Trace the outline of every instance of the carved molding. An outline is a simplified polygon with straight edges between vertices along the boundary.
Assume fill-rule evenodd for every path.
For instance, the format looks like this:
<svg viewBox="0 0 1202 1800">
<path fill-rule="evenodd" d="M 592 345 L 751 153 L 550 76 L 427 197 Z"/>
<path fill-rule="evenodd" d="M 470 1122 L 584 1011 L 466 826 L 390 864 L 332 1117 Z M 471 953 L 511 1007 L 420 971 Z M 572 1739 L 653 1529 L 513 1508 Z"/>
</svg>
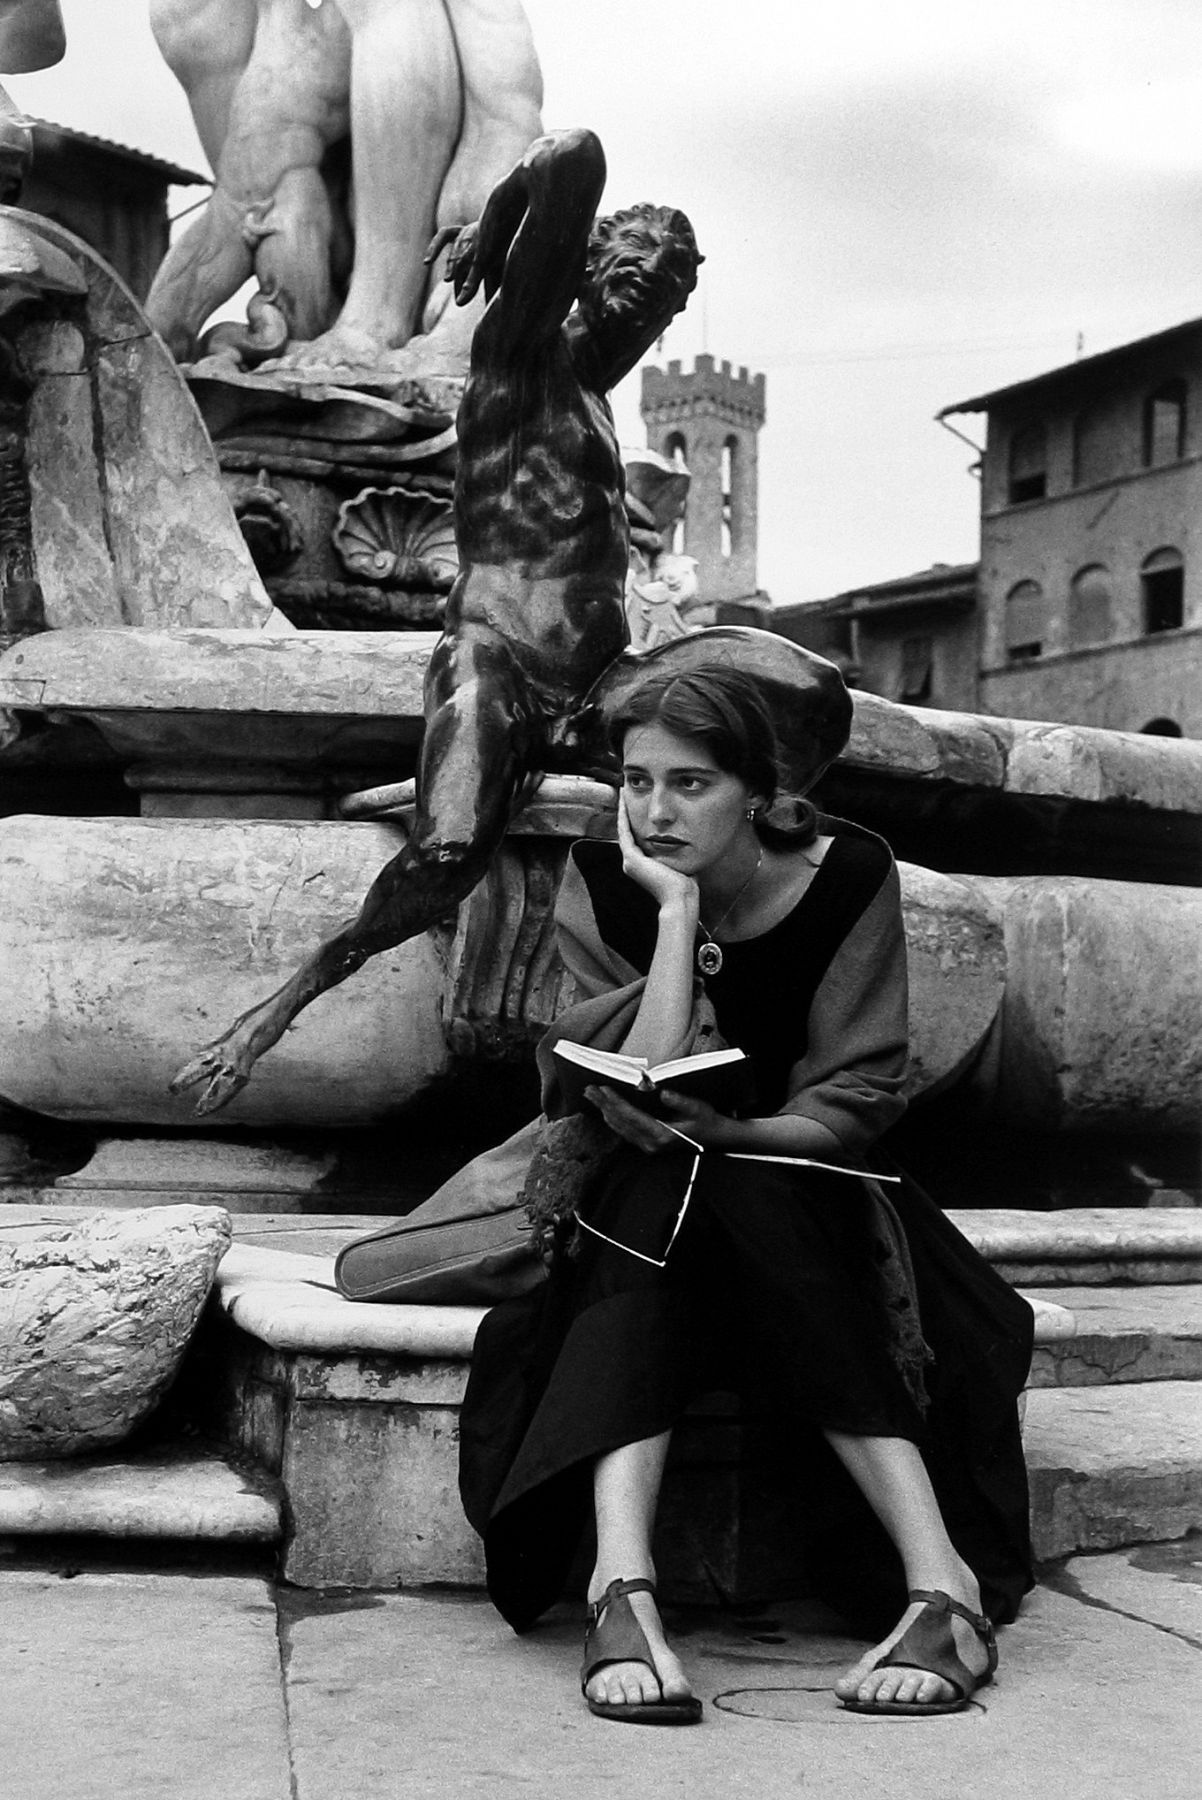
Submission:
<svg viewBox="0 0 1202 1800">
<path fill-rule="evenodd" d="M 444 593 L 449 592 L 458 570 L 451 499 L 400 484 L 386 488 L 369 487 L 341 505 L 330 537 L 343 568 L 354 578 L 390 586 Z"/>
<path fill-rule="evenodd" d="M 276 574 L 296 559 L 304 546 L 303 531 L 297 514 L 277 489 L 271 486 L 263 469 L 254 483 L 237 484 L 232 495 L 234 512 L 257 569 L 264 576 Z"/>
</svg>

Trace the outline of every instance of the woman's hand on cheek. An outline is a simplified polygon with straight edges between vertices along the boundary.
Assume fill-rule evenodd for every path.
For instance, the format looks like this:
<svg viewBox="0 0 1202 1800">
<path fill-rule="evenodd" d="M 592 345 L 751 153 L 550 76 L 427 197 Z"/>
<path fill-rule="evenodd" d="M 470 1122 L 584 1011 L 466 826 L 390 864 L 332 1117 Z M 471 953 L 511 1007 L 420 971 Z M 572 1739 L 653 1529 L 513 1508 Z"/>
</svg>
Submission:
<svg viewBox="0 0 1202 1800">
<path fill-rule="evenodd" d="M 638 846 L 629 819 L 625 789 L 619 792 L 618 819 L 618 843 L 622 853 L 624 873 L 649 892 L 661 907 L 674 901 L 696 907 L 698 897 L 697 884 L 692 878 L 649 856 Z"/>
<path fill-rule="evenodd" d="M 586 1089 L 585 1096 L 598 1110 L 609 1128 L 617 1135 L 634 1146 L 651 1154 L 663 1150 L 680 1141 L 665 1126 L 651 1117 L 647 1113 L 623 1099 L 611 1088 L 597 1084 Z"/>
</svg>

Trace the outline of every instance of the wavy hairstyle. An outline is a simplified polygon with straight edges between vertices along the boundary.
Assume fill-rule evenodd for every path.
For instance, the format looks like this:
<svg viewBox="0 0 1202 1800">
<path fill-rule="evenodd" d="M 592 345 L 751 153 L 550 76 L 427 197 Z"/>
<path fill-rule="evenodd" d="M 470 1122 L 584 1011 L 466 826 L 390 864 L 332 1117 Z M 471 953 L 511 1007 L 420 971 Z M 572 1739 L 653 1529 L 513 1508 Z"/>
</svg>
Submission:
<svg viewBox="0 0 1202 1800">
<path fill-rule="evenodd" d="M 674 735 L 701 743 L 719 768 L 739 778 L 750 789 L 764 794 L 771 809 L 780 785 L 780 770 L 776 735 L 769 710 L 755 681 L 734 667 L 724 666 L 649 677 L 632 690 L 611 715 L 608 728 L 611 747 L 620 760 L 625 735 L 633 728 L 656 723 Z M 802 848 L 812 843 L 818 834 L 818 810 L 807 800 L 795 801 L 795 821 L 788 825 L 771 823 L 757 814 L 754 830 L 769 847 Z"/>
</svg>

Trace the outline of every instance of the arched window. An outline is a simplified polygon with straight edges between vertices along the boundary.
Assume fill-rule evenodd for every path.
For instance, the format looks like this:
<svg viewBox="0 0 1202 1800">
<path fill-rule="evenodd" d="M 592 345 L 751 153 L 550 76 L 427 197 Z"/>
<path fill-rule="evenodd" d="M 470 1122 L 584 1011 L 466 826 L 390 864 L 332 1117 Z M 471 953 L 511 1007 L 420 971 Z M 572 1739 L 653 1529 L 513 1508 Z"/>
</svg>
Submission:
<svg viewBox="0 0 1202 1800">
<path fill-rule="evenodd" d="M 1011 504 L 1043 498 L 1047 489 L 1047 443 L 1046 428 L 1042 422 L 1036 421 L 1021 427 L 1012 434 L 1009 447 L 1008 498 Z"/>
<path fill-rule="evenodd" d="M 1109 570 L 1101 563 L 1082 567 L 1074 576 L 1069 591 L 1068 623 L 1069 641 L 1072 647 L 1100 644 L 1109 640 L 1113 632 L 1112 603 L 1112 584 Z"/>
<path fill-rule="evenodd" d="M 728 559 L 732 554 L 734 546 L 734 505 L 733 501 L 736 459 L 738 451 L 738 440 L 733 436 L 727 436 L 722 447 L 720 465 L 721 504 L 720 539 L 721 555 Z"/>
<path fill-rule="evenodd" d="M 679 432 L 671 432 L 664 440 L 662 454 L 678 469 L 687 472 L 687 444 L 685 436 Z M 678 555 L 684 554 L 686 549 L 686 512 L 673 524 L 670 547 L 672 553 Z"/>
<path fill-rule="evenodd" d="M 1042 587 L 1034 580 L 1024 580 L 1016 584 L 1007 595 L 1005 606 L 1005 646 L 1007 661 L 1012 662 L 1028 661 L 1039 657 L 1042 653 L 1045 624 L 1045 602 Z"/>
<path fill-rule="evenodd" d="M 1183 379 L 1175 378 L 1164 382 L 1149 394 L 1144 401 L 1142 455 L 1144 467 L 1157 467 L 1180 460 L 1185 454 L 1187 409 L 1187 385 Z"/>
<path fill-rule="evenodd" d="M 1181 726 L 1173 719 L 1166 717 L 1157 717 L 1145 724 L 1141 729 L 1142 734 L 1159 736 L 1171 738 L 1181 738 L 1183 734 Z"/>
<path fill-rule="evenodd" d="M 1140 574 L 1144 633 L 1151 634 L 1181 628 L 1184 617 L 1184 563 L 1180 552 L 1175 547 L 1163 547 L 1151 554 L 1143 563 Z"/>
</svg>

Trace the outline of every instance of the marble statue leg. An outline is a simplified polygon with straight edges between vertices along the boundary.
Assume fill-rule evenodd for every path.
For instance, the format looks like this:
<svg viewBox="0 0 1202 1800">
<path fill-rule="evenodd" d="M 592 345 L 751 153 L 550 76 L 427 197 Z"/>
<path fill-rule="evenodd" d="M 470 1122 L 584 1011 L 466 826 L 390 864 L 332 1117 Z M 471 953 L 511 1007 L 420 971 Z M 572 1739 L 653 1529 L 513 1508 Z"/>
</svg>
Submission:
<svg viewBox="0 0 1202 1800">
<path fill-rule="evenodd" d="M 356 971 L 366 960 L 411 938 L 451 912 L 478 883 L 501 842 L 526 774 L 538 759 L 541 742 L 540 710 L 510 649 L 492 633 L 463 634 L 440 641 L 427 675 L 427 722 L 418 773 L 418 810 L 408 842 L 378 875 L 357 916 L 324 942 L 277 993 L 239 1017 L 230 1030 L 181 1069 L 170 1084 L 173 1094 L 204 1084 L 195 1109 L 201 1115 L 216 1111 L 247 1084 L 256 1061 L 277 1042 L 303 1008 Z"/>
<path fill-rule="evenodd" d="M 462 73 L 463 121 L 458 143 L 439 196 L 436 223 L 439 230 L 457 229 L 480 217 L 491 190 L 541 132 L 542 78 L 531 31 L 520 0 L 446 0 Z M 458 373 L 466 366 L 472 333 L 484 306 L 482 294 L 466 307 L 453 305 L 451 285 L 444 280 L 445 252 L 431 270 L 421 322 L 422 336 L 413 343 L 424 373 Z"/>
<path fill-rule="evenodd" d="M 146 314 L 178 360 L 187 360 L 194 352 L 197 335 L 214 310 L 231 298 L 254 273 L 253 249 L 243 233 L 244 212 L 219 189 L 215 189 L 203 211 L 171 246 L 158 271 L 146 302 Z"/>
<path fill-rule="evenodd" d="M 178 356 L 190 356 L 206 319 L 253 273 L 281 313 L 291 336 L 311 337 L 328 327 L 335 309 L 330 266 L 335 224 L 323 163 L 327 153 L 349 130 L 350 35 L 336 0 L 214 0 L 194 17 L 180 14 L 178 0 L 160 0 L 156 26 L 161 48 L 186 90 L 216 177 L 215 191 L 204 211 L 163 260 L 147 303 L 148 314 Z"/>
<path fill-rule="evenodd" d="M 150 0 L 149 14 L 152 32 L 164 60 L 184 89 L 201 143 L 211 168 L 216 170 L 228 133 L 233 97 L 251 56 L 258 17 L 258 0 Z"/>
<path fill-rule="evenodd" d="M 382 367 L 388 350 L 407 343 L 418 325 L 427 278 L 423 256 L 434 233 L 438 198 L 460 134 L 462 102 L 459 60 L 444 0 L 337 0 L 352 33 L 351 96 L 355 261 L 345 305 L 332 328 L 312 341 L 294 346 L 281 361 L 281 367 Z"/>
</svg>

